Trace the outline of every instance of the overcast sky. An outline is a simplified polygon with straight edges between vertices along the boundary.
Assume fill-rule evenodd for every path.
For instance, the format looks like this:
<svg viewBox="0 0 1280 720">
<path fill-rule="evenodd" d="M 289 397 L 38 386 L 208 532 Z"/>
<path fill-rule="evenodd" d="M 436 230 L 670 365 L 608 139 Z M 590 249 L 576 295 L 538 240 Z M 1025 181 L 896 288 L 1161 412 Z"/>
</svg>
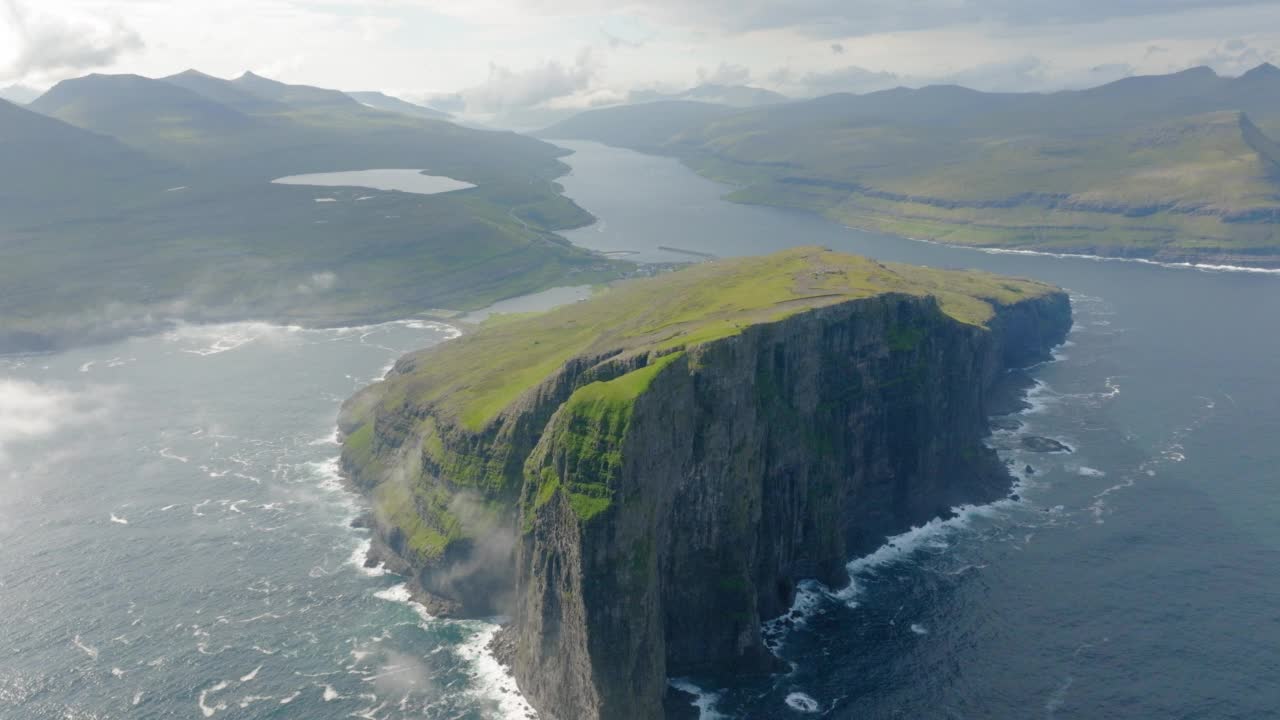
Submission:
<svg viewBox="0 0 1280 720">
<path fill-rule="evenodd" d="M 0 85 L 19 82 L 38 87 L 88 72 L 126 72 L 158 77 L 191 67 L 229 78 L 247 69 L 286 81 L 348 89 L 380 89 L 413 98 L 460 92 L 469 112 L 484 113 L 531 106 L 576 107 L 615 101 L 634 89 L 680 89 L 704 82 L 750 84 L 800 96 L 946 81 L 989 90 L 1045 90 L 1098 84 L 1130 74 L 1160 73 L 1205 63 L 1224 74 L 1237 74 L 1261 62 L 1280 60 L 1280 0 L 617 0 L 4 0 L 0 0 Z"/>
</svg>

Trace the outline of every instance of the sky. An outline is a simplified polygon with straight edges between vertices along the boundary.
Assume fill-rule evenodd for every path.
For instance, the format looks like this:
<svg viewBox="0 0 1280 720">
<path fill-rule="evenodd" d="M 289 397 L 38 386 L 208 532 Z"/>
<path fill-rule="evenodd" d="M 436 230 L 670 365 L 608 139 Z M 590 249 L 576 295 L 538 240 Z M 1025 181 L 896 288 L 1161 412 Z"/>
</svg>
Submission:
<svg viewBox="0 0 1280 720">
<path fill-rule="evenodd" d="M 351 90 L 381 90 L 417 101 L 429 99 L 454 111 L 478 116 L 531 108 L 579 108 L 617 103 L 636 90 L 672 92 L 703 83 L 748 84 L 799 97 L 948 82 L 994 91 L 1046 91 L 1096 85 L 1129 75 L 1164 73 L 1202 64 L 1233 76 L 1265 61 L 1280 63 L 1280 0 L 613 0 L 10 0 L 0 0 L 0 86 L 19 83 L 38 88 L 90 72 L 133 73 L 157 77 L 192 68 L 227 78 L 249 70 L 285 81 Z"/>
</svg>

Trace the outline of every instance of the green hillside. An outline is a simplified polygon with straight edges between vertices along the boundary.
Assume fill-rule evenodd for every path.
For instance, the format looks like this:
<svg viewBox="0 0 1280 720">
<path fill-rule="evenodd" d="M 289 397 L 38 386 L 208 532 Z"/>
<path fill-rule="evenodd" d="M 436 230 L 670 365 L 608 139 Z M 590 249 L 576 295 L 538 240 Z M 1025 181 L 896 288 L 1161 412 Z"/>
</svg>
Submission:
<svg viewBox="0 0 1280 720">
<path fill-rule="evenodd" d="M 365 105 L 376 109 L 399 113 L 413 117 L 442 120 L 448 120 L 450 115 L 441 111 L 412 103 L 375 91 L 346 92 L 350 97 Z"/>
<path fill-rule="evenodd" d="M 1039 95 L 994 94 L 947 86 L 840 96 L 693 119 L 661 140 L 645 135 L 655 128 L 642 106 L 587 113 L 558 125 L 554 134 L 675 155 L 707 176 L 739 186 L 729 199 L 812 210 L 851 226 L 948 243 L 1188 261 L 1280 266 L 1280 183 L 1269 128 L 1280 127 L 1280 71 L 1266 64 L 1239 78 L 1221 78 L 1205 67 L 1165 76 L 1131 78 L 1090 90 Z"/>
<path fill-rule="evenodd" d="M 168 79 L 96 75 L 59 83 L 29 111 L 5 103 L 0 112 L 0 283 L 8 290 L 0 299 L 0 348 L 79 341 L 169 316 L 208 320 L 263 318 L 319 324 L 362 322 L 404 317 L 435 308 L 468 309 L 558 284 L 577 284 L 617 276 L 624 266 L 576 249 L 553 233 L 591 221 L 590 215 L 564 197 L 554 179 L 566 170 L 559 147 L 510 133 L 488 132 L 366 107 L 341 92 L 281 84 L 254 76 L 228 81 L 190 71 Z M 271 184 L 284 175 L 375 168 L 417 168 L 473 183 L 472 189 L 430 196 L 355 188 L 317 188 Z"/>
</svg>

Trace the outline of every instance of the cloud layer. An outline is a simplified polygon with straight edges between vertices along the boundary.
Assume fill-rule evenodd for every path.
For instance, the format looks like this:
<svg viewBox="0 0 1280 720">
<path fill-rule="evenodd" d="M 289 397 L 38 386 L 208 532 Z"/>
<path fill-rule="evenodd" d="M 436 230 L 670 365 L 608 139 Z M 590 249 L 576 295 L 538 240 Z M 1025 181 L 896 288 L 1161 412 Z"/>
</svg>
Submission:
<svg viewBox="0 0 1280 720">
<path fill-rule="evenodd" d="M 16 49 L 0 70 L 0 77 L 19 80 L 78 73 L 110 65 L 116 62 L 126 53 L 142 50 L 144 46 L 141 36 L 117 18 L 60 15 L 38 12 L 16 0 L 0 0 L 0 12 L 16 44 Z"/>
</svg>

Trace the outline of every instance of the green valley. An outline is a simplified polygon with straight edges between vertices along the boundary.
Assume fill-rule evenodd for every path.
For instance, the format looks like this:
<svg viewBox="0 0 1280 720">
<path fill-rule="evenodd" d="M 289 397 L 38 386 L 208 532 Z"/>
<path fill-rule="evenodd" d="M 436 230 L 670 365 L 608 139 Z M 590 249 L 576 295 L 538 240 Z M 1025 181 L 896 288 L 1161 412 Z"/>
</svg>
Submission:
<svg viewBox="0 0 1280 720">
<path fill-rule="evenodd" d="M 590 111 L 543 131 L 542 136 L 595 140 L 639 150 L 674 155 L 708 177 L 736 185 L 730 200 L 811 210 L 853 227 L 954 244 L 1179 261 L 1267 266 L 1280 265 L 1280 150 L 1270 132 L 1280 128 L 1280 69 L 1264 65 L 1238 78 L 1223 78 L 1204 67 L 1166 76 L 1131 78 L 1094 89 L 1041 95 L 984 93 L 951 86 L 891 90 L 863 95 L 838 95 L 744 111 L 710 105 L 696 113 L 660 113 L 659 104 Z"/>
<path fill-rule="evenodd" d="M 0 282 L 7 290 L 0 302 L 0 347 L 27 350 L 98 339 L 176 319 L 207 321 L 258 319 L 325 325 L 398 319 L 438 308 L 464 310 L 559 284 L 579 284 L 617 277 L 626 267 L 572 247 L 554 232 L 590 223 L 591 216 L 562 195 L 555 178 L 566 171 L 560 148 L 512 133 L 473 130 L 440 120 L 373 108 L 337 91 L 284 84 L 250 74 L 229 81 L 190 71 L 166 79 L 95 75 L 62 82 L 26 108 L 0 101 L 0 167 L 27 169 L 0 178 Z M 409 167 L 471 183 L 474 188 L 431 196 L 358 188 L 322 188 L 271 184 L 286 174 Z"/>
</svg>

